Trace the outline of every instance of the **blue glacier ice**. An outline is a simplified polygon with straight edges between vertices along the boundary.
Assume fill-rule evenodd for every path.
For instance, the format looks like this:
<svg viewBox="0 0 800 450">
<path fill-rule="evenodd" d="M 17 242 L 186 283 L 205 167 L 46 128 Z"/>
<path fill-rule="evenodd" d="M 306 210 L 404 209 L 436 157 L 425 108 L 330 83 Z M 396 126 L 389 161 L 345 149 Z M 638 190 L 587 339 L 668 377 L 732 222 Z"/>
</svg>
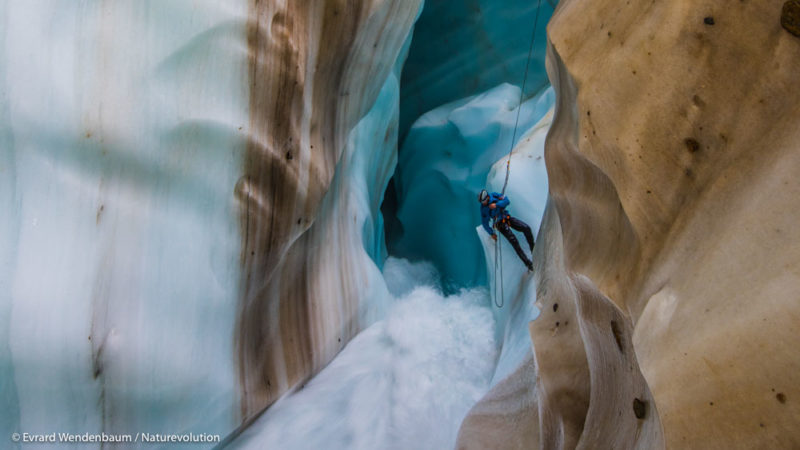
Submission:
<svg viewBox="0 0 800 450">
<path fill-rule="evenodd" d="M 402 88 L 400 130 L 402 140 L 410 126 L 422 115 L 442 105 L 486 91 L 504 82 L 519 86 L 522 82 L 535 23 L 536 33 L 534 49 L 527 79 L 526 93 L 537 92 L 549 85 L 543 62 L 546 48 L 546 25 L 553 12 L 556 1 L 550 0 L 533 1 L 529 0 L 472 0 L 459 3 L 436 1 L 427 1 L 415 27 L 414 38 L 401 80 Z"/>
<path fill-rule="evenodd" d="M 485 258 L 494 315 L 497 323 L 498 340 L 502 340 L 502 348 L 492 382 L 492 386 L 514 371 L 531 352 L 531 339 L 528 332 L 528 323 L 538 317 L 540 311 L 536 303 L 536 284 L 533 276 L 526 271 L 509 243 L 501 237 L 496 241 L 492 240 L 480 225 L 476 229 Z M 513 215 L 530 224 L 536 236 L 543 217 L 548 195 L 548 182 L 544 156 L 544 144 L 553 116 L 553 107 L 534 127 L 525 132 L 511 156 L 509 180 L 505 195 L 514 202 L 508 206 Z M 487 177 L 487 189 L 500 192 L 506 176 L 506 159 L 494 163 Z"/>
<path fill-rule="evenodd" d="M 472 237 L 488 287 L 458 289 L 451 286 L 447 295 L 439 269 L 432 262 L 416 262 L 390 257 L 384 263 L 382 275 L 390 295 L 383 317 L 361 333 L 321 372 L 297 391 L 287 394 L 231 442 L 231 448 L 261 449 L 267 442 L 271 447 L 293 450 L 309 448 L 358 449 L 452 448 L 461 422 L 469 410 L 491 387 L 514 371 L 532 351 L 527 323 L 538 316 L 533 278 L 519 261 L 509 244 L 502 239 L 496 245 L 475 221 L 464 224 L 466 234 Z M 552 118 L 552 92 L 548 90 L 523 105 L 525 115 L 538 118 L 536 125 L 522 131 L 513 153 L 507 194 L 514 199 L 515 215 L 528 222 L 537 232 L 544 210 L 548 187 L 543 155 L 545 137 Z M 475 181 L 499 192 L 505 179 L 506 160 L 502 150 L 498 150 L 499 159 L 488 162 Z M 463 110 L 467 120 L 497 122 L 509 114 L 508 108 L 490 109 L 476 107 Z M 507 104 L 509 96 L 520 92 L 511 86 L 502 86 L 486 93 L 477 105 Z M 503 300 L 495 298 L 500 291 L 500 273 L 492 270 L 495 252 L 501 251 Z M 500 135 L 476 133 L 481 143 L 494 148 Z M 446 163 L 432 159 L 425 162 L 431 167 Z M 474 196 L 469 194 L 470 208 L 477 209 Z M 432 152 L 421 156 L 440 157 L 443 153 Z M 470 134 L 460 142 L 469 148 Z M 445 211 L 456 213 L 453 206 L 444 204 Z M 496 306 L 495 301 L 504 303 L 502 309 Z"/>
<path fill-rule="evenodd" d="M 33 0 L 26 2 L 0 1 L 0 205 L 4 211 L 0 224 L 0 440 L 16 431 L 215 433 L 224 436 L 238 424 L 233 342 L 239 277 L 240 225 L 233 189 L 239 179 L 248 132 L 247 56 L 247 1 L 196 0 L 58 4 Z M 496 248 L 480 229 L 475 193 L 484 186 L 500 189 L 518 107 L 522 110 L 508 191 L 513 212 L 537 229 L 547 187 L 541 152 L 552 97 L 542 69 L 545 25 L 553 6 L 543 1 L 533 65 L 524 102 L 518 105 L 521 81 L 535 9 L 532 2 L 481 0 L 443 14 L 443 4 L 428 1 L 413 41 L 409 39 L 369 113 L 352 129 L 323 208 L 327 236 L 339 237 L 355 218 L 354 242 L 325 241 L 324 250 L 346 252 L 365 279 L 357 322 L 366 328 L 331 365 L 300 390 L 285 397 L 236 443 L 261 447 L 273 437 L 292 449 L 318 443 L 340 448 L 373 448 L 389 441 L 400 448 L 445 448 L 453 443 L 461 419 L 488 388 L 511 371 L 530 347 L 526 323 L 536 316 L 532 287 L 513 251 L 502 241 L 504 308 L 493 306 L 498 285 L 492 264 Z M 399 200 L 396 215 L 405 233 L 386 237 L 379 206 L 393 172 Z M 400 73 L 407 51 L 410 55 L 400 90 Z M 395 143 L 408 130 L 399 158 Z M 390 251 L 416 262 L 390 257 Z"/>
<path fill-rule="evenodd" d="M 510 152 L 517 115 L 520 89 L 512 85 L 503 84 L 481 94 L 444 105 L 424 115 L 413 124 L 399 153 L 398 167 L 394 179 L 398 208 L 396 215 L 402 229 L 394 236 L 388 236 L 391 251 L 400 256 L 414 260 L 426 260 L 432 262 L 440 271 L 447 288 L 487 284 L 486 271 L 480 242 L 474 232 L 474 226 L 480 222 L 477 193 L 484 188 L 491 166 Z M 551 88 L 523 102 L 519 116 L 519 129 L 517 138 L 541 119 L 553 105 L 554 94 Z M 511 196 L 510 210 L 514 215 L 530 208 L 525 199 L 529 194 Z M 513 176 L 522 178 L 532 176 L 515 169 Z M 502 190 L 502 182 L 497 191 Z"/>
<path fill-rule="evenodd" d="M 494 338 L 494 323 L 488 305 L 488 293 L 483 287 L 464 291 L 445 297 L 437 285 L 437 275 L 432 265 L 389 258 L 383 272 L 395 295 L 385 319 L 377 322 L 362 332 L 321 372 L 299 390 L 282 398 L 234 441 L 231 448 L 300 450 L 314 448 L 367 450 L 374 449 L 444 449 L 453 447 L 461 421 L 468 411 L 487 391 L 494 369 L 497 348 Z"/>
<path fill-rule="evenodd" d="M 10 432 L 192 432 L 224 435 L 237 424 L 235 371 L 231 357 L 240 242 L 237 208 L 231 190 L 238 179 L 248 123 L 248 99 L 240 84 L 246 77 L 246 2 L 197 1 L 185 2 L 55 3 L 42 1 L 0 2 L 0 84 L 0 290 L 0 438 L 5 448 Z"/>
</svg>

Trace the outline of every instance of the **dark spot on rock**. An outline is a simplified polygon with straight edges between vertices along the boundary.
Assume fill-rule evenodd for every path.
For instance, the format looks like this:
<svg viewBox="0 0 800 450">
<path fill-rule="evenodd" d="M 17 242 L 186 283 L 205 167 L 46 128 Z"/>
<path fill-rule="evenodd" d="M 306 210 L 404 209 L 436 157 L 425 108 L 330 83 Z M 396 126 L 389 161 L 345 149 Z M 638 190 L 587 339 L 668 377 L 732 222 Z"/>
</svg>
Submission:
<svg viewBox="0 0 800 450">
<path fill-rule="evenodd" d="M 560 324 L 560 323 L 558 320 L 555 325 L 557 328 Z"/>
<path fill-rule="evenodd" d="M 778 393 L 776 394 L 776 398 L 781 404 L 785 404 L 786 402 L 786 397 L 784 393 Z"/>
<path fill-rule="evenodd" d="M 285 157 L 287 160 L 291 160 L 293 159 L 293 155 L 292 155 L 291 151 L 287 151 Z"/>
<path fill-rule="evenodd" d="M 251 251 L 251 256 L 255 254 L 255 252 L 253 251 Z"/>
<path fill-rule="evenodd" d="M 685 175 L 690 178 L 692 178 L 694 174 L 693 175 L 693 171 L 689 168 L 686 168 L 684 171 Z"/>
<path fill-rule="evenodd" d="M 709 16 L 704 18 L 704 24 L 709 25 L 714 25 L 715 23 L 715 21 L 713 17 Z"/>
<path fill-rule="evenodd" d="M 785 2 L 782 9 L 781 18 L 781 24 L 784 29 L 796 37 L 800 37 L 800 0 L 790 0 Z"/>
<path fill-rule="evenodd" d="M 302 218 L 298 218 L 297 221 L 298 226 L 300 223 L 301 225 L 302 219 Z"/>
<path fill-rule="evenodd" d="M 265 381 L 267 382 L 267 386 L 271 386 L 271 384 L 270 380 Z"/>
<path fill-rule="evenodd" d="M 553 311 L 555 312 L 557 311 L 559 306 L 558 303 L 554 303 L 553 306 Z"/>
<path fill-rule="evenodd" d="M 607 34 L 609 38 L 610 36 L 611 38 L 612 34 L 609 30 Z"/>
<path fill-rule="evenodd" d="M 642 400 L 638 398 L 634 398 L 633 403 L 633 410 L 635 415 L 637 419 L 643 419 L 646 417 L 647 411 L 648 402 Z"/>
<path fill-rule="evenodd" d="M 763 423 L 759 423 L 759 426 L 763 428 L 764 426 L 764 424 Z"/>
<path fill-rule="evenodd" d="M 647 190 L 646 192 L 647 194 L 651 194 L 652 193 L 651 190 Z"/>
<path fill-rule="evenodd" d="M 587 116 L 590 116 L 591 114 L 590 110 L 587 110 Z"/>
<path fill-rule="evenodd" d="M 616 344 L 620 352 L 624 352 L 623 348 L 622 339 L 622 331 L 619 326 L 617 322 L 612 320 L 610 323 L 611 327 L 612 333 L 616 342 Z"/>
<path fill-rule="evenodd" d="M 692 138 L 687 138 L 683 141 L 687 149 L 690 153 L 694 153 L 700 150 L 700 145 L 698 141 L 696 139 Z"/>
<path fill-rule="evenodd" d="M 341 338 L 338 338 L 338 342 L 341 342 Z"/>
<path fill-rule="evenodd" d="M 565 320 L 564 326 L 567 326 L 569 322 L 568 319 L 566 322 Z"/>
</svg>

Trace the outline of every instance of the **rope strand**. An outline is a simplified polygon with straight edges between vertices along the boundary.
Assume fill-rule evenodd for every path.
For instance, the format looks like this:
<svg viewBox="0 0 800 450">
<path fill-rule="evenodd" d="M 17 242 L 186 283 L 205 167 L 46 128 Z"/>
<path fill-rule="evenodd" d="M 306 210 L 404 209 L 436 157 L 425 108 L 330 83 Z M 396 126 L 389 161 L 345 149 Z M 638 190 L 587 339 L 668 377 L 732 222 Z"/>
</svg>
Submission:
<svg viewBox="0 0 800 450">
<path fill-rule="evenodd" d="M 534 47 L 540 9 L 541 9 L 541 0 L 538 0 L 534 25 L 521 89 L 520 94 L 511 145 L 507 160 L 506 173 L 501 195 L 504 195 L 509 181 L 511 157 L 514 149 L 522 104 L 524 96 L 532 54 Z M 494 277 L 495 275 L 494 303 L 498 308 L 502 308 L 504 304 L 504 294 L 503 271 L 501 251 L 502 247 L 498 238 L 495 242 L 495 264 Z M 498 283 L 500 288 L 500 302 L 498 302 L 497 293 Z M 498 271 L 498 265 L 500 270 L 500 278 L 497 277 Z"/>
<path fill-rule="evenodd" d="M 505 179 L 501 195 L 504 195 L 509 180 L 511 156 L 513 152 L 515 144 L 522 103 L 524 96 L 532 53 L 534 48 L 536 32 L 538 27 L 538 19 L 541 6 L 541 0 L 538 0 L 533 32 L 531 38 L 525 70 L 518 105 L 514 129 L 511 142 L 511 146 L 508 157 Z"/>
</svg>

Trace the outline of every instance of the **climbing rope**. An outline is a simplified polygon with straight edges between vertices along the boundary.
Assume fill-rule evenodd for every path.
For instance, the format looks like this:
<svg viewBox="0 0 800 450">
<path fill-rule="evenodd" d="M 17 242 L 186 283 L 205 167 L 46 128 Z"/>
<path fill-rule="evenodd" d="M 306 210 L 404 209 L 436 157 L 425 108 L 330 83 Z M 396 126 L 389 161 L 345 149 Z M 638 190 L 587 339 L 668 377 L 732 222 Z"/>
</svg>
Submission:
<svg viewBox="0 0 800 450">
<path fill-rule="evenodd" d="M 505 179 L 501 195 L 504 195 L 509 179 L 511 157 L 515 146 L 519 120 L 527 81 L 530 63 L 534 46 L 536 33 L 538 25 L 538 19 L 541 6 L 541 0 L 538 0 L 534 25 L 526 63 L 525 71 L 523 79 L 522 86 L 520 93 L 517 111 L 514 129 L 512 137 L 510 150 L 508 155 Z"/>
<path fill-rule="evenodd" d="M 494 303 L 498 308 L 502 308 L 504 305 L 504 285 L 502 281 L 503 279 L 502 256 L 502 247 L 499 242 L 499 238 L 495 242 L 496 246 L 495 251 L 495 288 Z M 497 297 L 497 287 L 499 283 L 501 295 L 500 297 L 500 301 L 498 304 Z M 500 271 L 500 279 L 497 278 L 497 270 L 499 264 Z M 498 256 L 499 254 L 500 263 L 498 264 Z"/>
<path fill-rule="evenodd" d="M 534 25 L 526 63 L 525 71 L 521 88 L 511 145 L 507 160 L 505 179 L 501 194 L 504 195 L 509 181 L 511 157 L 515 146 L 520 114 L 525 91 L 532 54 L 534 47 L 540 9 L 541 9 L 541 0 L 538 0 Z M 502 308 L 504 304 L 504 294 L 503 271 L 501 251 L 502 247 L 498 239 L 495 240 L 495 266 L 494 277 L 495 275 L 494 303 L 498 308 Z M 500 301 L 497 300 L 497 291 L 498 283 L 500 288 Z M 500 278 L 497 277 L 498 269 L 499 265 Z"/>
</svg>

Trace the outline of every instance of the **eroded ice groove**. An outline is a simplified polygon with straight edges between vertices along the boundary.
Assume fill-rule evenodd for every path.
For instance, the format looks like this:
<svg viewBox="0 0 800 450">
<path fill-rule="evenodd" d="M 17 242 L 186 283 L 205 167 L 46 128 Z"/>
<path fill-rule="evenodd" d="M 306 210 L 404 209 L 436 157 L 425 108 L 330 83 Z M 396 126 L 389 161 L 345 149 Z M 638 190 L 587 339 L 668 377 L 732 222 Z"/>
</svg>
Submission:
<svg viewBox="0 0 800 450">
<path fill-rule="evenodd" d="M 232 444 L 232 448 L 329 449 L 444 449 L 453 447 L 459 426 L 466 413 L 485 393 L 494 370 L 496 355 L 493 315 L 488 307 L 488 295 L 485 289 L 470 289 L 445 297 L 438 286 L 438 275 L 429 264 L 411 264 L 404 260 L 389 258 L 384 266 L 384 275 L 393 294 L 397 295 L 385 320 L 379 321 L 356 336 L 329 365 L 301 389 L 280 399 Z"/>
<path fill-rule="evenodd" d="M 492 300 L 491 306 L 498 325 L 497 330 L 502 337 L 502 349 L 491 385 L 494 385 L 517 369 L 527 356 L 531 355 L 531 342 L 527 324 L 539 316 L 540 311 L 536 304 L 536 284 L 534 275 L 528 272 L 508 242 L 500 236 L 496 245 L 479 224 L 476 230 L 483 246 Z M 506 210 L 529 225 L 535 238 L 538 233 L 547 201 L 548 191 L 548 178 L 544 160 L 544 148 L 545 140 L 553 118 L 552 106 L 542 119 L 521 137 L 511 156 L 509 179 L 506 194 L 511 202 Z M 506 157 L 491 166 L 486 182 L 487 190 L 501 192 L 506 174 Z M 521 233 L 516 233 L 524 250 L 528 253 Z M 498 263 L 495 267 L 495 253 L 499 249 Z M 498 285 L 498 281 L 502 281 L 502 286 Z"/>
<path fill-rule="evenodd" d="M 485 285 L 487 278 L 481 245 L 474 232 L 474 227 L 481 223 L 476 194 L 486 186 L 487 176 L 494 165 L 500 161 L 505 169 L 505 157 L 510 151 L 518 111 L 519 117 L 516 143 L 522 142 L 520 136 L 540 121 L 554 104 L 554 91 L 547 89 L 519 104 L 520 88 L 507 84 L 502 84 L 478 95 L 453 102 L 430 111 L 414 123 L 399 153 L 394 182 L 398 204 L 396 215 L 400 229 L 387 231 L 387 243 L 393 254 L 414 259 L 430 260 L 440 271 L 447 287 Z M 536 178 L 542 182 L 543 190 L 537 187 L 537 192 L 515 195 L 513 208 L 533 206 L 524 197 L 542 198 L 536 208 L 543 210 L 547 183 L 542 159 L 541 170 L 528 175 L 522 167 L 514 167 L 515 178 L 509 181 L 527 183 L 524 178 Z M 502 179 L 497 190 L 502 188 Z"/>
</svg>

